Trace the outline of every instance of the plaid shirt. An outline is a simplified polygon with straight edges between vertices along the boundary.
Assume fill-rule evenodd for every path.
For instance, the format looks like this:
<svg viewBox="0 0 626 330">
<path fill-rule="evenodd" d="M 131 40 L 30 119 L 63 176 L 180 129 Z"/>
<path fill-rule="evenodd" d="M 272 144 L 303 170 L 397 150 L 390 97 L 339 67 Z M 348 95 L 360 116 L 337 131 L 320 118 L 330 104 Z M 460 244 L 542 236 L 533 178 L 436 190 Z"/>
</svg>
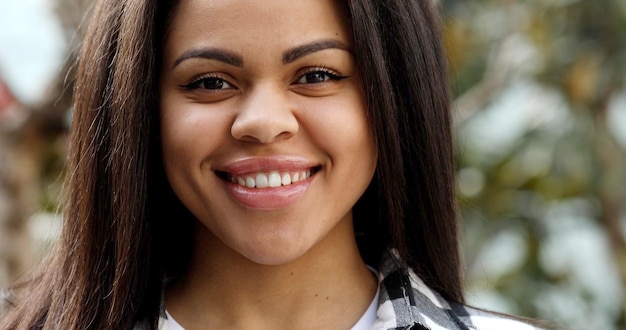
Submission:
<svg viewBox="0 0 626 330">
<path fill-rule="evenodd" d="M 438 330 L 442 329 L 477 330 L 534 330 L 538 328 L 500 315 L 479 310 L 453 302 L 448 301 L 425 285 L 423 281 L 410 269 L 406 269 L 403 264 L 394 253 L 390 252 L 386 254 L 379 270 L 379 286 L 380 290 L 379 305 L 377 313 L 377 320 L 371 329 L 376 330 Z"/>
<path fill-rule="evenodd" d="M 512 330 L 537 330 L 539 329 L 521 322 L 492 313 L 479 310 L 446 300 L 436 292 L 427 287 L 421 279 L 410 269 L 406 269 L 394 252 L 387 252 L 379 268 L 379 304 L 377 312 L 377 319 L 371 329 L 376 330 Z M 168 321 L 163 308 L 162 315 L 159 324 L 159 330 L 167 330 Z"/>
</svg>

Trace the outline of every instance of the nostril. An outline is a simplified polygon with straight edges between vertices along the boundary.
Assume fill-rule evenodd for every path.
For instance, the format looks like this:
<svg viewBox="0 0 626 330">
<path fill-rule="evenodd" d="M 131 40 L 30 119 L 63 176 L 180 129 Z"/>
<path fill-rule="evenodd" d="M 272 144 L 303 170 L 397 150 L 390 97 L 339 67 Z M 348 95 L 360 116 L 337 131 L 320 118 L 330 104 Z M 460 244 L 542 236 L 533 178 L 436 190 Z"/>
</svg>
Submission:
<svg viewBox="0 0 626 330">
<path fill-rule="evenodd" d="M 247 122 L 237 121 L 231 126 L 231 136 L 237 140 L 254 143 L 271 143 L 289 138 L 296 134 L 299 130 L 299 125 L 296 119 L 292 117 L 293 118 L 283 118 L 283 120 L 259 119 Z"/>
<path fill-rule="evenodd" d="M 269 90 L 266 88 L 257 88 L 253 94 L 248 96 L 247 100 L 242 104 L 233 120 L 231 128 L 231 135 L 235 139 L 247 142 L 260 143 L 270 143 L 280 140 L 289 138 L 298 132 L 299 128 L 299 122 L 294 112 L 295 106 L 273 89 Z"/>
</svg>

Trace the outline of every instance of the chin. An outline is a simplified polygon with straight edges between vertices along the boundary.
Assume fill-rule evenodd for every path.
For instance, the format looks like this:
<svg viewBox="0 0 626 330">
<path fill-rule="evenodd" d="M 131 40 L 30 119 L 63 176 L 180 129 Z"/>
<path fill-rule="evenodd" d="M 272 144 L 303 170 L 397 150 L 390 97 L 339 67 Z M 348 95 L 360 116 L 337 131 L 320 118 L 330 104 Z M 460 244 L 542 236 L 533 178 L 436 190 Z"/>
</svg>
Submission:
<svg viewBox="0 0 626 330">
<path fill-rule="evenodd" d="M 241 251 L 240 254 L 247 259 L 254 263 L 269 266 L 279 266 L 291 263 L 299 259 L 307 253 L 311 249 L 300 244 L 297 246 L 286 246 L 289 244 L 280 244 L 265 248 L 254 247 L 247 251 Z"/>
</svg>

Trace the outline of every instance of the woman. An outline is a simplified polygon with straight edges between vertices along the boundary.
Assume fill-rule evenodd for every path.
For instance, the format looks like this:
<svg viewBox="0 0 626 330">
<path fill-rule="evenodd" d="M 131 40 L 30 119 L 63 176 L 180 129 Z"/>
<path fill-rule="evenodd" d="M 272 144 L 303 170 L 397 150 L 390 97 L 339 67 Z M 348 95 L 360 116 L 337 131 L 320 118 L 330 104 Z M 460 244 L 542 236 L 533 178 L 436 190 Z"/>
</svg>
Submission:
<svg viewBox="0 0 626 330">
<path fill-rule="evenodd" d="M 463 306 L 454 196 L 454 174 L 445 63 L 436 13 L 429 1 L 361 1 L 305 0 L 300 1 L 186 0 L 179 1 L 103 0 L 98 3 L 83 46 L 76 85 L 63 229 L 60 240 L 38 273 L 18 291 L 1 328 L 91 329 L 168 328 L 288 329 L 301 328 L 330 329 L 532 329 L 521 323 Z"/>
</svg>

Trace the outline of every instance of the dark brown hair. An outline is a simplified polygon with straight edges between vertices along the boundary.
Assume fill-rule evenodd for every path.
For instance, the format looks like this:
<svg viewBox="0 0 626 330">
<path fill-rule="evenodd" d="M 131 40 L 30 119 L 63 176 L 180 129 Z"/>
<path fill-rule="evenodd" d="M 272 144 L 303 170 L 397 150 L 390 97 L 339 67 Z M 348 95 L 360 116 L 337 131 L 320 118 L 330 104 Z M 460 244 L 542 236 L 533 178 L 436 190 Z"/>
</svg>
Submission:
<svg viewBox="0 0 626 330">
<path fill-rule="evenodd" d="M 168 18 L 175 6 L 174 1 L 133 0 L 102 0 L 97 4 L 81 52 L 76 83 L 64 206 L 64 225 L 61 237 L 48 258 L 22 289 L 16 288 L 15 304 L 2 323 L 2 328 L 96 329 L 128 329 L 140 322 L 156 330 L 164 279 L 182 271 L 189 253 L 192 218 L 171 191 L 161 168 L 157 88 L 162 40 Z M 454 174 L 447 79 L 438 16 L 430 1 L 404 0 L 350 0 L 349 6 L 355 45 L 355 54 L 367 96 L 368 113 L 379 154 L 376 176 L 355 208 L 355 226 L 360 248 L 366 262 L 375 265 L 385 249 L 394 248 L 427 284 L 449 299 L 462 303 L 460 267 L 458 252 L 454 195 Z"/>
<path fill-rule="evenodd" d="M 370 188 L 355 209 L 355 222 L 368 219 L 372 237 L 366 245 L 379 245 L 373 253 L 375 257 L 385 248 L 393 247 L 427 284 L 449 299 L 459 302 L 463 302 L 457 234 L 454 175 L 449 94 L 446 66 L 438 15 L 431 1 L 405 0 L 350 1 L 356 57 L 366 92 L 369 115 L 379 154 L 376 176 Z"/>
</svg>

